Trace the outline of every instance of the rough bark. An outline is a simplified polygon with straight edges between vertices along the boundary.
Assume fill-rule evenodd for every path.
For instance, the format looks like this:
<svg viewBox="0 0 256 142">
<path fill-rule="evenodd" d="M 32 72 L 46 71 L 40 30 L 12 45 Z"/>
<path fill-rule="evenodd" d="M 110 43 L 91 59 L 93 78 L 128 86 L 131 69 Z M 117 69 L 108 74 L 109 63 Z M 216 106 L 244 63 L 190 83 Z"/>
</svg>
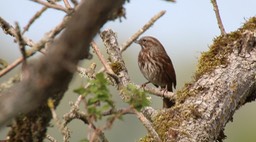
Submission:
<svg viewBox="0 0 256 142">
<path fill-rule="evenodd" d="M 203 53 L 198 66 L 198 70 L 195 76 L 195 80 L 189 84 L 186 85 L 183 90 L 179 91 L 177 94 L 178 101 L 176 106 L 161 113 L 153 119 L 154 126 L 163 141 L 192 142 L 203 142 L 222 141 L 224 136 L 223 133 L 225 126 L 231 119 L 236 110 L 244 104 L 255 99 L 256 95 L 256 18 L 254 17 L 249 20 L 244 26 L 236 31 L 223 36 L 217 37 L 208 52 Z M 151 141 L 153 140 L 148 136 L 140 140 L 143 141 Z"/>
</svg>

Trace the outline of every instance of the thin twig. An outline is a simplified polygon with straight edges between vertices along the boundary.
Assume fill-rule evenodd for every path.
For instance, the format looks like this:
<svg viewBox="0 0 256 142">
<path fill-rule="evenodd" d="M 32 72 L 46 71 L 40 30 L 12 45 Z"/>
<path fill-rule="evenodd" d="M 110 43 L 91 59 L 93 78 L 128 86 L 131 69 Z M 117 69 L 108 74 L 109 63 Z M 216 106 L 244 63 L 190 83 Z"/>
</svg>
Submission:
<svg viewBox="0 0 256 142">
<path fill-rule="evenodd" d="M 67 17 L 64 17 L 63 21 L 59 24 L 53 29 L 45 35 L 45 37 L 41 39 L 38 43 L 34 43 L 33 40 L 28 38 L 24 36 L 22 36 L 25 43 L 27 45 L 31 47 L 33 48 L 29 50 L 28 50 L 26 54 L 28 58 L 29 57 L 32 56 L 34 53 L 38 51 L 44 54 L 44 52 L 40 50 L 44 47 L 45 47 L 45 44 L 51 40 L 62 31 L 65 27 L 70 18 L 70 16 L 65 16 Z M 6 21 L 0 17 L 0 26 L 6 34 L 8 34 L 14 37 L 16 37 L 16 32 L 14 28 Z M 10 71 L 14 68 L 21 63 L 22 63 L 23 59 L 22 57 L 21 57 L 17 59 L 12 63 L 2 70 L 0 72 L 0 77 L 4 75 Z"/>
<path fill-rule="evenodd" d="M 16 37 L 16 32 L 14 28 L 13 28 L 11 24 L 10 24 L 2 18 L 0 16 L 0 26 L 3 30 L 5 33 L 6 34 L 10 35 L 11 36 Z M 23 39 L 26 44 L 31 47 L 35 45 L 33 41 L 30 39 L 23 36 Z"/>
<path fill-rule="evenodd" d="M 99 49 L 97 45 L 93 40 L 91 43 L 91 45 L 92 47 L 100 60 L 104 67 L 106 71 L 112 74 L 114 74 L 113 70 L 111 68 L 107 62 L 104 58 Z"/>
<path fill-rule="evenodd" d="M 70 137 L 70 130 L 64 125 L 62 125 L 62 123 L 60 119 L 59 119 L 57 114 L 54 108 L 55 108 L 54 105 L 53 100 L 49 99 L 48 101 L 48 105 L 51 111 L 53 120 L 54 120 L 57 127 L 59 129 L 63 136 L 63 141 L 66 142 L 67 142 Z"/>
<path fill-rule="evenodd" d="M 68 9 L 72 9 L 71 5 L 69 4 L 68 0 L 63 0 L 66 8 Z"/>
<path fill-rule="evenodd" d="M 23 57 L 24 65 L 26 64 L 26 56 L 27 58 L 25 48 L 25 43 L 23 38 L 21 34 L 20 28 L 17 22 L 15 22 L 15 26 L 16 36 L 16 41 L 18 42 L 20 51 L 21 51 L 22 57 Z"/>
<path fill-rule="evenodd" d="M 126 50 L 136 39 L 148 29 L 161 17 L 167 12 L 164 10 L 162 11 L 161 11 L 154 16 L 140 29 L 133 35 L 124 43 L 120 46 L 122 47 L 120 48 L 122 52 Z"/>
<path fill-rule="evenodd" d="M 125 108 L 119 109 L 118 110 L 112 109 L 108 111 L 102 113 L 103 116 L 113 115 L 114 114 L 118 114 L 118 113 L 123 115 L 128 114 L 133 114 L 135 113 L 131 110 L 130 106 L 129 108 Z"/>
<path fill-rule="evenodd" d="M 139 112 L 135 109 L 133 109 L 133 110 L 137 117 L 142 123 L 146 128 L 151 135 L 152 136 L 153 136 L 155 142 L 162 142 L 162 141 L 159 136 L 158 134 L 152 126 L 151 122 L 141 113 Z"/>
<path fill-rule="evenodd" d="M 226 33 L 222 22 L 218 7 L 217 2 L 216 0 L 211 0 L 211 2 L 213 6 L 213 7 L 216 17 L 219 28 L 221 32 L 221 35 L 225 35 Z"/>
<path fill-rule="evenodd" d="M 0 71 L 0 77 L 1 77 L 13 69 L 21 63 L 22 63 L 23 59 L 23 57 L 19 57 L 19 58 L 15 60 L 15 61 L 10 64 L 5 68 Z"/>
<path fill-rule="evenodd" d="M 90 121 L 89 116 L 86 115 L 86 113 L 79 111 L 79 105 L 81 101 L 84 98 L 82 97 L 84 96 L 80 95 L 77 100 L 73 105 L 73 103 L 69 104 L 71 105 L 71 110 L 67 113 L 63 115 L 64 121 L 62 124 L 62 127 L 66 127 L 68 123 L 69 123 L 74 119 L 78 119 L 85 123 L 86 124 L 90 125 L 91 128 L 95 131 L 97 131 L 97 137 L 98 135 L 100 139 L 104 142 L 108 142 L 108 141 L 104 134 L 102 130 L 99 129 Z"/>
<path fill-rule="evenodd" d="M 30 0 L 32 1 L 43 5 L 49 8 L 51 8 L 63 11 L 67 13 L 69 12 L 68 9 L 67 9 L 64 7 L 55 3 L 54 4 L 40 0 Z"/>
<path fill-rule="evenodd" d="M 22 34 L 22 35 L 27 31 L 28 31 L 30 27 L 36 20 L 37 19 L 40 17 L 42 13 L 46 11 L 48 7 L 46 6 L 45 5 L 42 9 L 37 12 L 36 13 L 29 21 L 29 23 L 25 26 L 23 31 Z"/>
<path fill-rule="evenodd" d="M 14 28 L 6 21 L 1 17 L 0 18 L 0 26 L 3 30 L 5 34 L 8 34 L 14 37 L 15 37 L 15 33 L 16 33 Z"/>
</svg>

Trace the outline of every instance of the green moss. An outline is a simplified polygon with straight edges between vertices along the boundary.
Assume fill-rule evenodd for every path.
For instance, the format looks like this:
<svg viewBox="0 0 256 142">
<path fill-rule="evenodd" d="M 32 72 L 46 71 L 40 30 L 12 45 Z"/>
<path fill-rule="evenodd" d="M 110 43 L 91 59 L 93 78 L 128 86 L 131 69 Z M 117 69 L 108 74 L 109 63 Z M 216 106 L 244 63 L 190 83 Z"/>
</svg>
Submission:
<svg viewBox="0 0 256 142">
<path fill-rule="evenodd" d="M 236 31 L 228 34 L 217 37 L 213 40 L 213 44 L 209 47 L 209 51 L 203 52 L 200 57 L 198 63 L 196 72 L 194 76 L 194 80 L 190 83 L 185 84 L 185 85 L 182 90 L 177 91 L 177 101 L 178 103 L 182 103 L 186 98 L 195 94 L 199 91 L 206 89 L 207 88 L 197 88 L 197 90 L 191 91 L 190 87 L 193 82 L 197 81 L 201 76 L 214 70 L 216 67 L 221 66 L 225 67 L 228 63 L 227 59 L 228 55 L 232 52 L 233 48 L 237 48 L 241 47 L 241 43 L 237 42 L 234 44 L 238 44 L 236 46 L 232 46 L 236 40 L 240 41 L 237 39 L 241 38 L 242 34 L 245 30 L 255 30 L 256 28 L 256 17 L 253 17 L 248 20 L 243 26 Z"/>
<path fill-rule="evenodd" d="M 171 134 L 167 132 L 170 131 L 171 128 L 175 128 L 175 126 L 178 126 L 180 122 L 180 119 L 175 119 L 173 118 L 178 118 L 174 115 L 181 112 L 176 112 L 180 110 L 179 109 L 175 109 L 173 108 L 171 109 L 166 111 L 162 113 L 155 117 L 155 119 L 153 121 L 153 126 L 161 139 L 164 141 L 166 141 L 161 138 L 167 138 L 167 136 Z M 141 139 L 140 138 L 140 142 L 153 142 L 153 138 L 149 135 L 148 135 Z M 176 135 L 176 133 L 174 130 L 173 133 L 170 135 Z"/>
<path fill-rule="evenodd" d="M 230 34 L 222 35 L 220 36 L 215 38 L 212 45 L 209 47 L 209 51 L 203 52 L 200 58 L 197 66 L 197 70 L 195 74 L 195 80 L 197 80 L 199 78 L 204 74 L 210 72 L 216 68 L 216 67 L 221 65 L 224 66 L 228 63 L 227 60 L 228 54 L 233 50 L 231 45 L 238 39 L 241 38 L 242 34 L 245 30 L 249 30 L 256 29 L 256 17 L 253 17 L 246 22 L 243 27 L 234 32 L 228 33 Z"/>
<path fill-rule="evenodd" d="M 115 63 L 111 63 L 110 66 L 115 74 L 117 74 L 121 71 L 123 70 L 122 64 L 118 62 L 113 62 Z"/>
<path fill-rule="evenodd" d="M 200 75 L 202 75 L 215 69 L 215 67 L 222 65 L 226 65 L 227 63 L 227 59 L 228 55 L 231 51 L 232 50 L 228 45 L 234 41 L 236 39 L 240 37 L 239 33 L 233 33 L 221 36 L 220 36 L 214 39 L 214 43 L 210 46 L 209 51 L 204 52 L 202 53 L 198 63 L 197 69 L 195 74 L 195 78 L 196 80 L 202 76 Z"/>
<path fill-rule="evenodd" d="M 179 103 L 183 103 L 186 98 L 194 94 L 195 93 L 189 92 L 190 88 L 190 86 L 193 84 L 189 83 L 186 83 L 182 89 L 177 91 L 177 93 L 176 91 L 177 97 L 176 102 Z"/>
<path fill-rule="evenodd" d="M 197 107 L 194 105 L 184 107 L 183 105 L 176 105 L 176 106 L 161 113 L 157 116 L 155 118 L 153 121 L 153 126 L 161 139 L 163 140 L 161 141 L 166 141 L 166 140 L 162 138 L 168 138 L 172 137 L 174 140 L 176 139 L 178 135 L 188 135 L 188 134 L 180 130 L 177 130 L 176 128 L 181 125 L 182 122 L 192 118 L 195 119 L 197 119 L 201 117 L 201 115 L 199 111 L 198 113 Z M 140 138 L 140 142 L 153 142 L 153 138 L 149 135 L 148 135 L 141 139 Z"/>
<path fill-rule="evenodd" d="M 243 29 L 250 30 L 255 30 L 256 28 L 256 17 L 253 17 L 249 19 L 243 26 L 240 30 L 245 30 Z"/>
</svg>

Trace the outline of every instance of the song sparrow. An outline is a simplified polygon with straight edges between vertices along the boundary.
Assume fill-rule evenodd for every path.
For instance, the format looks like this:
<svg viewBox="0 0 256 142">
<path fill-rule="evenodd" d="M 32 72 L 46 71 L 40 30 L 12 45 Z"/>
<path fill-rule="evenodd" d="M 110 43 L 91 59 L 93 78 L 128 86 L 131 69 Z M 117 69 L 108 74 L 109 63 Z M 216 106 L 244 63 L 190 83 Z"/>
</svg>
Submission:
<svg viewBox="0 0 256 142">
<path fill-rule="evenodd" d="M 175 71 L 173 67 L 172 62 L 170 58 L 166 52 L 162 44 L 155 38 L 151 36 L 145 36 L 134 42 L 139 44 L 142 48 L 138 56 L 138 64 L 141 71 L 144 76 L 149 82 L 145 83 L 146 84 L 150 82 L 156 86 L 159 86 L 164 89 L 172 92 L 173 90 L 173 86 L 175 89 L 176 85 L 176 78 Z M 173 102 L 167 98 L 163 98 L 163 106 L 164 108 L 168 108 L 174 105 L 174 102 Z"/>
</svg>

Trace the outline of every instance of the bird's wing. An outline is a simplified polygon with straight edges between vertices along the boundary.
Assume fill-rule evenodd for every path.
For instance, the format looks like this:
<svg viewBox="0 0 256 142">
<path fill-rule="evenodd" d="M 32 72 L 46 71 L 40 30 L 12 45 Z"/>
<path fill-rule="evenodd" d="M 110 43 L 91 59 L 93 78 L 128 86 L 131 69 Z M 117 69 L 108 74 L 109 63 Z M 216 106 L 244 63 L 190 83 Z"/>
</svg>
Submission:
<svg viewBox="0 0 256 142">
<path fill-rule="evenodd" d="M 168 55 L 166 56 L 159 56 L 161 57 L 160 60 L 164 60 L 160 62 L 164 63 L 164 68 L 168 78 L 170 83 L 173 84 L 170 86 L 168 84 L 168 89 L 169 91 L 169 87 L 173 87 L 171 86 L 173 85 L 174 88 L 176 88 L 176 76 L 174 68 L 171 60 L 169 56 Z"/>
</svg>

